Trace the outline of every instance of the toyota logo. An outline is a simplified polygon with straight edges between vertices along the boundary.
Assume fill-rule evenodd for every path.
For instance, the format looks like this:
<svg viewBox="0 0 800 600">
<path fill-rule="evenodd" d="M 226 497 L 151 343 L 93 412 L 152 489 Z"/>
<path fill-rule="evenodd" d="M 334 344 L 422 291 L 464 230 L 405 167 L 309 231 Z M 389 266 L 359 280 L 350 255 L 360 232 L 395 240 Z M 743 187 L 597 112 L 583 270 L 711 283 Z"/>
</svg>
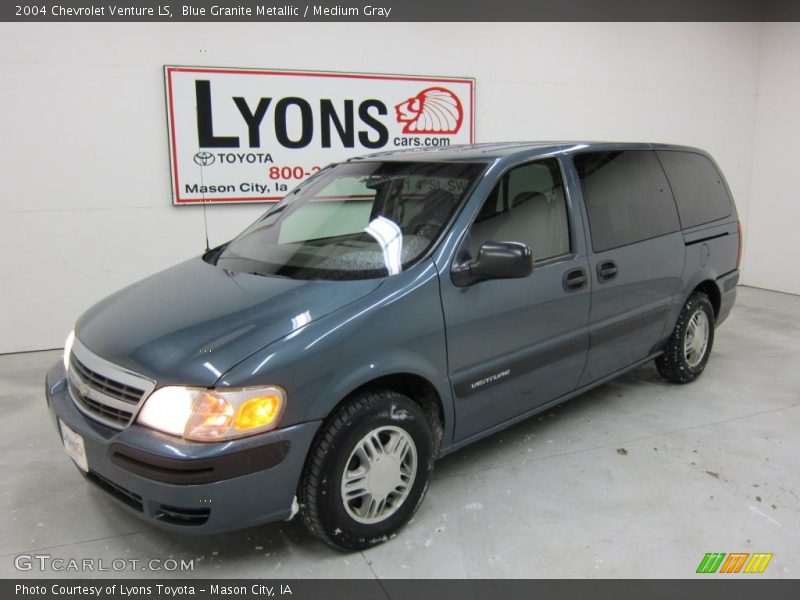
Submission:
<svg viewBox="0 0 800 600">
<path fill-rule="evenodd" d="M 214 155 L 210 152 L 204 151 L 200 151 L 194 155 L 193 159 L 196 164 L 200 166 L 208 166 L 214 163 L 215 159 Z"/>
</svg>

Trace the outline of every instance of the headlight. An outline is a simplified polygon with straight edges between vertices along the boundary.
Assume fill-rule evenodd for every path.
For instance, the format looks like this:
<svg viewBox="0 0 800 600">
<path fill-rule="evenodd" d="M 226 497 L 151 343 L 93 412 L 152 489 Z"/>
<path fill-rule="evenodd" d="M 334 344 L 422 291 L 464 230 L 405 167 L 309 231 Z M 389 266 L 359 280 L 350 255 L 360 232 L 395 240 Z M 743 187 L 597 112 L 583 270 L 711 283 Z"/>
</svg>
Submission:
<svg viewBox="0 0 800 600">
<path fill-rule="evenodd" d="M 138 416 L 138 422 L 154 429 L 194 441 L 218 441 L 243 437 L 271 430 L 276 427 L 285 406 L 286 395 L 282 388 L 276 386 L 222 389 L 195 388 L 178 386 L 167 386 L 158 389 L 149 396 Z"/>
<path fill-rule="evenodd" d="M 65 372 L 69 367 L 70 356 L 74 342 L 75 336 L 74 328 L 69 334 L 65 342 L 63 357 L 63 361 Z"/>
</svg>

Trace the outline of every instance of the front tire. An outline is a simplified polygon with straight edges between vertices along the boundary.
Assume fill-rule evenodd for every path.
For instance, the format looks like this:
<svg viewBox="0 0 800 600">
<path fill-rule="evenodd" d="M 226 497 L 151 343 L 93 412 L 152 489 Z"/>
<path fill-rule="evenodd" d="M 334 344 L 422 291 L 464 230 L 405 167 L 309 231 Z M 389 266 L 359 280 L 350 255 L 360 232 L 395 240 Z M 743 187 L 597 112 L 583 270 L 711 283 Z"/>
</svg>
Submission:
<svg viewBox="0 0 800 600">
<path fill-rule="evenodd" d="M 656 358 L 656 366 L 661 376 L 668 381 L 681 384 L 688 383 L 697 378 L 704 370 L 713 346 L 715 318 L 714 309 L 707 295 L 701 292 L 695 292 L 690 296 L 680 314 L 675 327 L 662 355 Z"/>
<path fill-rule="evenodd" d="M 362 550 L 383 542 L 400 529 L 413 515 L 423 498 L 428 486 L 434 462 L 434 435 L 432 425 L 417 404 L 404 395 L 391 391 L 378 391 L 359 394 L 335 410 L 322 426 L 311 448 L 298 490 L 301 515 L 308 532 L 335 548 L 352 551 Z"/>
</svg>

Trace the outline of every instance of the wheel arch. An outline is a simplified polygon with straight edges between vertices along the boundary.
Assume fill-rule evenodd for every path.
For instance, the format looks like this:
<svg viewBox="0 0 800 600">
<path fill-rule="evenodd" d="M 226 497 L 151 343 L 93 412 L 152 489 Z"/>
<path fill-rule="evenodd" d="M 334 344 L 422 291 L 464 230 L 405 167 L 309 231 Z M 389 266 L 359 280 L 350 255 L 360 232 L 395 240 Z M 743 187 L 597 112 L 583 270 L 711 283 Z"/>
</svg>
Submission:
<svg viewBox="0 0 800 600">
<path fill-rule="evenodd" d="M 438 454 L 447 426 L 447 418 L 443 401 L 439 392 L 430 380 L 419 374 L 408 372 L 399 372 L 381 375 L 360 384 L 345 394 L 328 414 L 333 414 L 337 408 L 355 396 L 369 391 L 388 390 L 396 392 L 406 396 L 419 406 L 431 424 L 436 426 L 434 433 L 434 448 Z"/>
<path fill-rule="evenodd" d="M 711 279 L 705 279 L 694 287 L 687 297 L 686 299 L 696 292 L 704 292 L 710 301 L 714 310 L 714 314 L 715 320 L 719 315 L 721 304 L 721 292 L 716 282 Z"/>
<path fill-rule="evenodd" d="M 653 353 L 661 351 L 676 325 L 681 312 L 688 299 L 696 292 L 703 292 L 708 296 L 713 308 L 715 321 L 719 316 L 721 309 L 721 303 L 722 293 L 716 281 L 716 274 L 707 268 L 700 272 L 696 273 L 689 281 L 684 281 L 673 297 L 668 316 L 660 340 L 651 348 Z"/>
</svg>

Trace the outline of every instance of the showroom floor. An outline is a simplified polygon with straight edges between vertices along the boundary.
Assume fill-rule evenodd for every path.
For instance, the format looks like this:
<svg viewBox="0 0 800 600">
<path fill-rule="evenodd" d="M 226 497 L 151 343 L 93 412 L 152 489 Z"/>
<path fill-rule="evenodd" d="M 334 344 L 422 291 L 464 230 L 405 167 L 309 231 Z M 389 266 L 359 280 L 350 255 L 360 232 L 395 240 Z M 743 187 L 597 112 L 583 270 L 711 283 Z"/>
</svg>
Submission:
<svg viewBox="0 0 800 600">
<path fill-rule="evenodd" d="M 763 576 L 800 577 L 800 433 L 800 297 L 743 287 L 731 318 L 718 331 L 714 352 L 704 377 L 688 387 L 664 384 L 650 365 L 440 461 L 426 500 L 412 523 L 392 541 L 364 553 L 341 554 L 307 537 L 298 521 L 207 538 L 187 537 L 155 531 L 117 507 L 110 498 L 84 481 L 64 454 L 45 410 L 42 387 L 45 370 L 61 356 L 57 351 L 0 356 L 0 407 L 2 411 L 2 513 L 6 515 L 0 535 L 0 577 L 43 576 L 36 571 L 16 572 L 13 558 L 20 553 L 48 554 L 55 558 L 151 559 L 193 558 L 195 577 L 346 577 L 357 578 L 462 577 L 691 577 L 706 552 L 771 552 L 775 555 Z M 164 572 L 127 572 L 128 576 L 165 576 Z M 44 576 L 81 574 L 50 572 Z"/>
</svg>

